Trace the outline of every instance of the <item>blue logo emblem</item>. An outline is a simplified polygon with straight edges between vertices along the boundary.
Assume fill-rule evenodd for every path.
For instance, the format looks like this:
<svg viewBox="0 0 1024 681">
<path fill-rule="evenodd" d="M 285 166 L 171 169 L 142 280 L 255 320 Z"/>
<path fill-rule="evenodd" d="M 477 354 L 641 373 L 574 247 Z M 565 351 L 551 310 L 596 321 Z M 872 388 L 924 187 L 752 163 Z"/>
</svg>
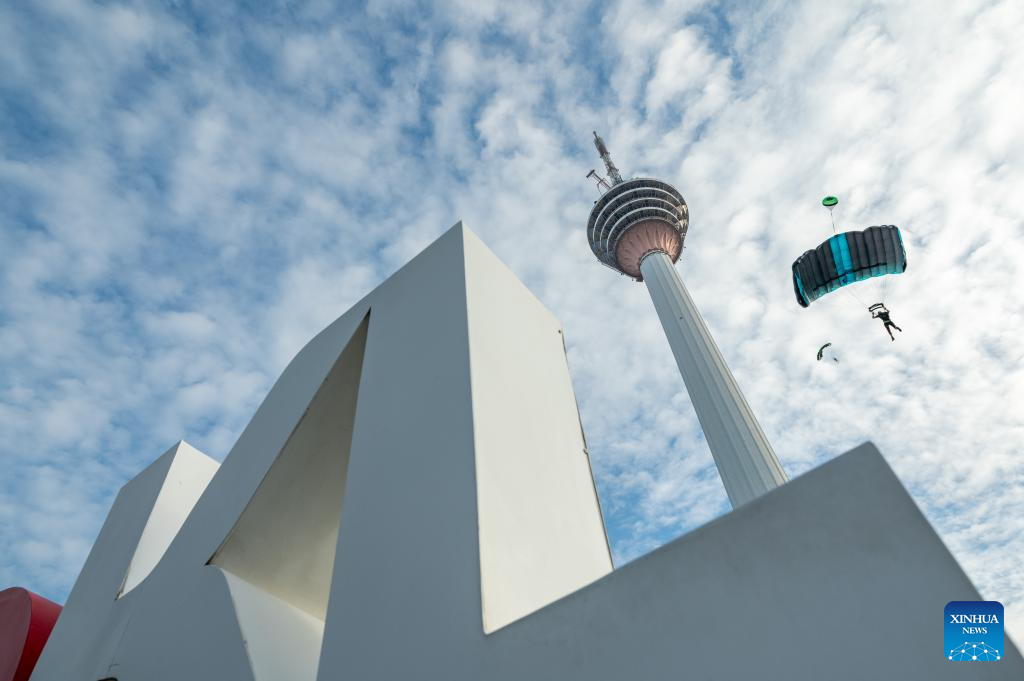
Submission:
<svg viewBox="0 0 1024 681">
<path fill-rule="evenodd" d="M 1004 610 L 1002 605 L 995 601 L 951 601 L 944 608 L 944 634 L 945 656 L 952 661 L 996 661 L 1001 659 L 1004 651 Z"/>
</svg>

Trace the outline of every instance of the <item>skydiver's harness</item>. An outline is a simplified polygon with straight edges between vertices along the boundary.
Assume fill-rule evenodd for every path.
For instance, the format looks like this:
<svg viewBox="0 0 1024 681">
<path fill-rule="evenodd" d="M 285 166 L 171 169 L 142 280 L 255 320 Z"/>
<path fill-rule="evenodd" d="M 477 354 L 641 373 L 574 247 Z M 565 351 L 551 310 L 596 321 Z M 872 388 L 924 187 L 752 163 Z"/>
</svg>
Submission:
<svg viewBox="0 0 1024 681">
<path fill-rule="evenodd" d="M 894 325 L 889 316 L 889 312 L 883 303 L 877 303 L 869 306 L 868 310 L 872 313 L 872 318 L 879 318 L 885 325 Z"/>
</svg>

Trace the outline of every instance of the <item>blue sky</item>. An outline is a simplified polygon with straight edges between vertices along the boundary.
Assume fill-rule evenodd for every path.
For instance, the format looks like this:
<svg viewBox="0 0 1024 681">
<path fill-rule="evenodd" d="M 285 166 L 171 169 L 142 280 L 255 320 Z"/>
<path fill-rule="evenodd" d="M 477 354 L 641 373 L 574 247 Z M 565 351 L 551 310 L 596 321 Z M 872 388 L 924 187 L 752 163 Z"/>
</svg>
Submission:
<svg viewBox="0 0 1024 681">
<path fill-rule="evenodd" d="M 571 367 L 617 561 L 621 564 L 727 511 L 725 496 L 645 290 L 595 263 L 583 231 L 596 190 L 584 175 L 598 164 L 589 131 L 601 130 L 623 174 L 656 174 L 679 187 L 691 207 L 691 227 L 680 270 L 790 475 L 798 474 L 867 439 L 874 440 L 983 594 L 1006 604 L 1010 631 L 1024 631 L 1024 426 L 1022 262 L 1024 137 L 1021 127 L 1024 8 L 1017 1 L 957 3 L 938 13 L 930 2 L 730 3 L 618 1 L 533 4 L 475 0 L 426 3 L 385 0 L 355 7 L 326 3 L 134 3 L 53 0 L 0 5 L 0 500 L 0 586 L 18 584 L 63 601 L 119 486 L 181 437 L 221 460 L 286 362 L 306 340 L 461 217 L 564 322 Z M 792 258 L 832 233 L 818 201 L 824 193 L 840 195 L 839 227 L 899 224 L 906 235 L 910 270 L 891 286 L 889 306 L 905 333 L 894 344 L 850 297 L 833 296 L 804 310 L 796 306 L 788 276 Z M 813 355 L 828 340 L 843 360 L 838 367 L 821 367 Z"/>
</svg>

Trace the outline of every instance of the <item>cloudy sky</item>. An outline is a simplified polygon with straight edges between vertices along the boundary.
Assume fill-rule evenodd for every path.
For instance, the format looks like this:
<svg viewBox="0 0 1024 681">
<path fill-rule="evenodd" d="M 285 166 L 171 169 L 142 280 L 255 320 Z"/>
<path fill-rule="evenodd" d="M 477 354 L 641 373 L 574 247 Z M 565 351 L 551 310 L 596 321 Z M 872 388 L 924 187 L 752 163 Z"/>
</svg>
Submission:
<svg viewBox="0 0 1024 681">
<path fill-rule="evenodd" d="M 21 585 L 63 602 L 119 486 L 181 437 L 221 460 L 281 370 L 302 344 L 461 217 L 565 324 L 570 362 L 617 562 L 621 564 L 727 511 L 727 501 L 645 289 L 596 264 L 583 231 L 597 189 L 584 176 L 598 164 L 589 131 L 600 130 L 624 174 L 652 174 L 678 185 L 690 205 L 691 227 L 680 270 L 790 476 L 801 473 L 865 440 L 873 439 L 984 596 L 1004 602 L 1015 636 L 1024 636 L 1024 296 L 1023 125 L 1024 5 L 1017 0 L 948 3 L 940 12 L 932 1 L 763 3 L 645 2 L 372 1 L 358 9 L 327 2 L 268 3 L 261 9 L 185 0 L 148 2 L 17 1 L 0 4 L 0 585 Z M 836 294 L 802 310 L 794 300 L 788 267 L 796 255 L 831 235 L 822 195 L 839 194 L 838 227 L 896 223 L 904 228 L 910 269 L 892 282 L 886 299 L 904 333 L 893 344 L 853 296 Z M 819 365 L 814 351 L 829 340 L 842 362 Z"/>
</svg>

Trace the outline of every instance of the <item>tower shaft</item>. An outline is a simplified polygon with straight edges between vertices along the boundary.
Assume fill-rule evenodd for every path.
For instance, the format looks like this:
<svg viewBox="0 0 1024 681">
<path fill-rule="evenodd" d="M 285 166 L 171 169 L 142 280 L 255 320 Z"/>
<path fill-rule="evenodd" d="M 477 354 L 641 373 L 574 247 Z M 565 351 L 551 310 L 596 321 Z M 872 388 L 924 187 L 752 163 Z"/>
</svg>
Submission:
<svg viewBox="0 0 1024 681">
<path fill-rule="evenodd" d="M 640 263 L 640 270 L 658 314 L 732 506 L 737 507 L 775 488 L 788 480 L 772 448 L 720 352 L 668 254 L 660 250 L 647 254 Z"/>
</svg>

